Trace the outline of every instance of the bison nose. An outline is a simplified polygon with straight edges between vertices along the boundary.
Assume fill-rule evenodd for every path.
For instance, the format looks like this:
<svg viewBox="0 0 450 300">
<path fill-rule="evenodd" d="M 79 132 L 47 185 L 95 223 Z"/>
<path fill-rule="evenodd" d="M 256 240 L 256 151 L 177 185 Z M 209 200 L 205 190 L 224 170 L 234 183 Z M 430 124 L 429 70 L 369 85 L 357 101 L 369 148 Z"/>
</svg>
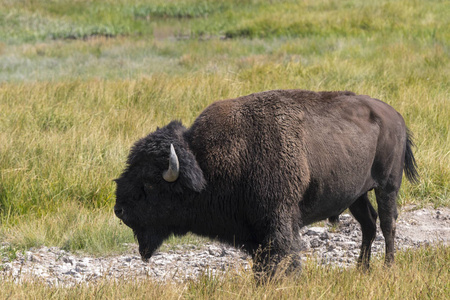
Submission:
<svg viewBox="0 0 450 300">
<path fill-rule="evenodd" d="M 119 218 L 122 218 L 123 216 L 123 215 L 124 212 L 122 208 L 114 207 L 114 211 L 115 215 Z"/>
</svg>

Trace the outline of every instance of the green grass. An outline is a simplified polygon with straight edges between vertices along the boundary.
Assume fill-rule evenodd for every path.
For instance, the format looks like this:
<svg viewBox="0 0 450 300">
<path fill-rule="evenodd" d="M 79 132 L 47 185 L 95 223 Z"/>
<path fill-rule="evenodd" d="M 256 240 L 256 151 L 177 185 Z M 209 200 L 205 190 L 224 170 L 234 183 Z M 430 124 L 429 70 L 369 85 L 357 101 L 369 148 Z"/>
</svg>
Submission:
<svg viewBox="0 0 450 300">
<path fill-rule="evenodd" d="M 381 259 L 376 259 L 370 272 L 362 273 L 354 268 L 344 269 L 320 266 L 314 261 L 308 261 L 305 265 L 302 275 L 298 278 L 287 278 L 282 280 L 261 285 L 256 284 L 250 271 L 243 271 L 239 273 L 229 273 L 224 276 L 216 277 L 210 277 L 207 272 L 198 280 L 189 281 L 184 283 L 158 283 L 151 280 L 135 281 L 113 281 L 103 280 L 95 284 L 80 284 L 73 287 L 52 287 L 36 281 L 26 281 L 21 284 L 20 288 L 7 277 L 2 280 L 2 293 L 6 298 L 17 299 L 65 299 L 69 298 L 86 299 L 228 299 L 294 299 L 447 299 L 450 293 L 450 287 L 448 283 L 450 279 L 450 247 L 438 246 L 405 251 L 397 254 L 397 264 L 387 270 Z"/>
<path fill-rule="evenodd" d="M 179 35 L 194 37 L 216 35 L 231 37 L 271 37 L 340 36 L 344 37 L 353 36 L 369 37 L 374 35 L 397 33 L 404 35 L 414 35 L 424 39 L 429 34 L 444 42 L 448 35 L 447 30 L 449 23 L 447 16 L 448 8 L 443 1 L 378 1 L 374 3 L 360 0 L 343 2 L 334 0 L 322 1 L 295 1 L 291 0 L 267 1 L 208 0 L 156 1 L 129 0 L 125 1 L 49 1 L 39 0 L 18 2 L 7 0 L 1 0 L 4 9 L 0 16 L 0 38 L 13 42 L 53 39 L 67 39 L 86 38 L 97 35 L 113 37 L 121 35 L 145 36 L 150 34 L 162 24 L 169 22 Z"/>
<path fill-rule="evenodd" d="M 11 257 L 15 250 L 44 245 L 97 254 L 122 252 L 124 243 L 133 242 L 132 232 L 113 216 L 114 188 L 112 181 L 121 173 L 130 146 L 139 138 L 177 118 L 188 126 L 207 105 L 219 99 L 230 98 L 269 89 L 294 88 L 317 90 L 349 90 L 378 98 L 390 104 L 402 114 L 415 137 L 415 153 L 421 178 L 418 184 L 403 183 L 398 204 L 450 206 L 449 186 L 450 178 L 450 29 L 449 22 L 450 8 L 445 1 L 413 1 L 399 0 L 370 2 L 362 0 L 334 1 L 185 0 L 181 1 L 86 1 L 0 0 L 0 148 L 0 241 L 11 243 L 4 256 Z M 236 284 L 227 290 L 221 283 L 204 282 L 205 292 L 194 284 L 179 286 L 167 293 L 183 293 L 188 298 L 216 296 L 224 298 L 237 293 L 239 297 L 259 298 L 265 296 L 264 289 L 253 287 L 247 292 L 245 280 L 227 279 L 226 285 Z M 382 281 L 386 292 L 374 286 L 374 298 L 386 298 L 407 270 L 377 275 L 362 275 L 361 284 L 372 284 L 373 276 Z M 103 287 L 81 287 L 66 292 L 73 293 L 118 296 L 114 284 L 105 283 Z M 310 290 L 309 298 L 339 296 L 339 283 L 331 283 L 314 293 Z M 203 241 L 189 235 L 184 240 L 172 239 L 167 247 L 177 243 L 197 243 Z M 346 289 L 351 297 L 368 295 L 362 287 Z M 279 298 L 289 287 L 274 288 L 267 296 Z M 142 286 L 137 283 L 124 289 L 132 295 L 142 292 Z M 67 295 L 65 291 L 37 288 L 41 294 Z M 321 271 L 309 266 L 321 276 L 340 276 L 338 271 Z M 422 259 L 427 251 L 407 254 Z M 422 298 L 417 287 L 410 296 Z M 308 295 L 295 288 L 292 295 Z M 158 292 L 163 289 L 156 284 L 151 284 Z M 425 293 L 433 290 L 422 284 Z"/>
</svg>

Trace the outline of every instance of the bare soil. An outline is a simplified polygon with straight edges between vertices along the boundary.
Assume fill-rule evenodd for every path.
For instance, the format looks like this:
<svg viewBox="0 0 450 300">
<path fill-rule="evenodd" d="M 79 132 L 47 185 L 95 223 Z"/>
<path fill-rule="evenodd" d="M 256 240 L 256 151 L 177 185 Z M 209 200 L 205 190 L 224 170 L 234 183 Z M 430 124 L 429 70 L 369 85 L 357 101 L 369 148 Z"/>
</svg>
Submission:
<svg viewBox="0 0 450 300">
<path fill-rule="evenodd" d="M 401 209 L 397 223 L 397 230 L 398 234 L 409 238 L 416 243 L 425 244 L 429 244 L 441 242 L 445 244 L 450 244 L 450 208 L 441 208 L 437 209 L 427 208 L 417 209 L 413 206 L 406 206 Z"/>
</svg>

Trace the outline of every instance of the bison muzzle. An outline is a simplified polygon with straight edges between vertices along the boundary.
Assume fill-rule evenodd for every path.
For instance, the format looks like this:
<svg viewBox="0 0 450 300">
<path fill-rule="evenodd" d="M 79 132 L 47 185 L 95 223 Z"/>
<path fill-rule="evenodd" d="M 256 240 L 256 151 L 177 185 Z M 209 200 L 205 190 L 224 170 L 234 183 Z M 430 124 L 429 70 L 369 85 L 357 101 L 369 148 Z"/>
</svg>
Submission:
<svg viewBox="0 0 450 300">
<path fill-rule="evenodd" d="M 136 142 L 130 152 L 125 170 L 117 180 L 115 214 L 134 231 L 142 258 L 147 260 L 170 234 L 182 235 L 188 232 L 217 239 L 248 251 L 253 257 L 255 273 L 272 276 L 282 269 L 282 273 L 299 271 L 301 242 L 299 230 L 303 226 L 328 218 L 334 219 L 348 207 L 362 229 L 362 244 L 358 264 L 368 269 L 372 243 L 376 234 L 376 220 L 378 216 L 386 244 L 386 264 L 394 262 L 394 241 L 397 212 L 396 200 L 404 171 L 409 180 L 416 181 L 418 176 L 412 149 L 412 141 L 403 119 L 391 106 L 379 100 L 349 92 L 316 92 L 301 90 L 274 90 L 216 102 L 205 109 L 189 129 L 176 120 Z M 371 189 L 375 191 L 378 213 L 367 198 Z"/>
</svg>

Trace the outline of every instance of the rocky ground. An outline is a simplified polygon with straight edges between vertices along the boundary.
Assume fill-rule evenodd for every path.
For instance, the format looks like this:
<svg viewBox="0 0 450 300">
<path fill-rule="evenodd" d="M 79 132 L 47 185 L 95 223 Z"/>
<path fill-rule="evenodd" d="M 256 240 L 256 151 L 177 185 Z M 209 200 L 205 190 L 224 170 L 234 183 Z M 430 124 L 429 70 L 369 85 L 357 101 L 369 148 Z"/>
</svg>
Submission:
<svg viewBox="0 0 450 300">
<path fill-rule="evenodd" d="M 156 253 L 147 264 L 140 259 L 136 245 L 129 245 L 130 249 L 129 253 L 124 255 L 108 257 L 95 257 L 75 255 L 55 247 L 49 248 L 30 249 L 24 253 L 17 253 L 17 257 L 12 261 L 6 257 L 2 257 L 2 262 L 0 266 L 0 276 L 13 278 L 18 281 L 31 277 L 40 279 L 51 285 L 71 285 L 84 282 L 93 282 L 100 279 L 130 279 L 134 280 L 149 278 L 162 281 L 174 280 L 181 281 L 194 278 L 206 272 L 213 275 L 231 271 L 239 271 L 249 269 L 251 262 L 248 255 L 232 247 L 216 243 L 208 243 L 200 247 L 189 245 L 181 245 L 175 250 L 170 250 Z M 359 249 L 361 241 L 361 232 L 359 226 L 349 214 L 342 214 L 338 226 L 331 226 L 324 223 L 324 227 L 310 226 L 302 229 L 302 234 L 304 245 L 303 258 L 315 257 L 320 264 L 333 264 L 345 267 L 354 265 L 359 253 Z M 430 209 L 416 209 L 412 207 L 402 207 L 397 224 L 396 246 L 401 249 L 428 244 L 441 243 L 450 244 L 450 208 Z M 384 240 L 378 227 L 378 233 L 372 248 L 372 254 L 381 255 L 384 251 Z M 8 244 L 4 243 L 1 248 L 8 248 Z"/>
</svg>

